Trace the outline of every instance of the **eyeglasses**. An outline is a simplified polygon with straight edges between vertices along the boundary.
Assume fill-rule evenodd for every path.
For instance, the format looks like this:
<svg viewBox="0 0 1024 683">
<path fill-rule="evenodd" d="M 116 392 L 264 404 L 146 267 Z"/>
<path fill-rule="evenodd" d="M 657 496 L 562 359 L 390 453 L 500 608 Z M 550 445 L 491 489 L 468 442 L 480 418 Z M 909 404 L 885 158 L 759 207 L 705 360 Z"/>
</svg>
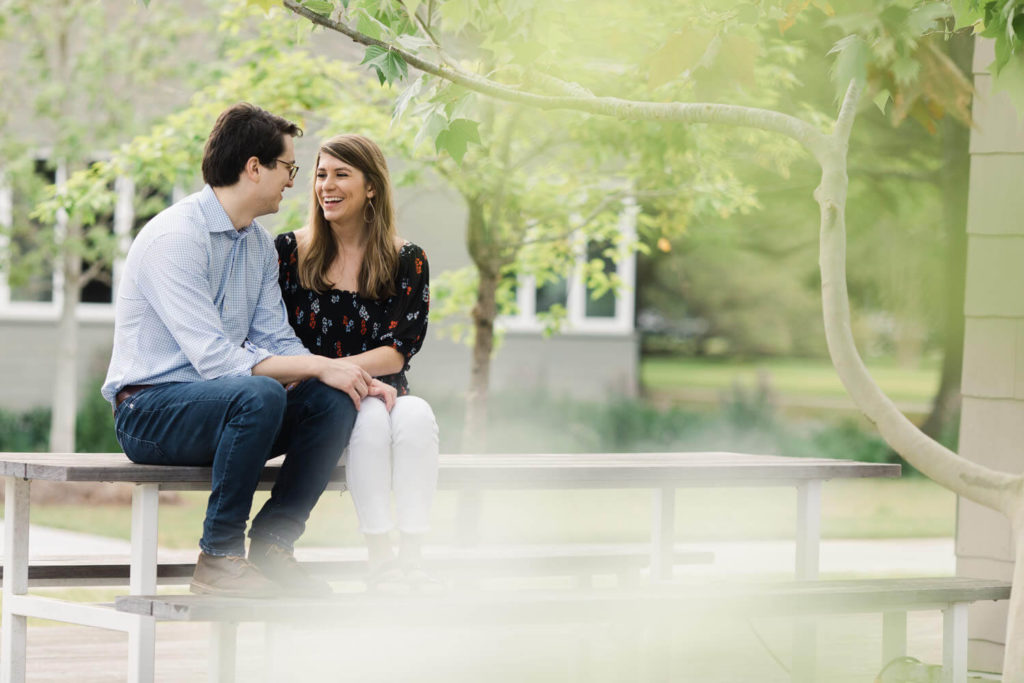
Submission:
<svg viewBox="0 0 1024 683">
<path fill-rule="evenodd" d="M 280 162 L 284 164 L 288 167 L 290 180 L 294 180 L 299 170 L 298 166 L 291 162 L 286 161 L 282 159 L 277 159 L 274 161 Z"/>
</svg>

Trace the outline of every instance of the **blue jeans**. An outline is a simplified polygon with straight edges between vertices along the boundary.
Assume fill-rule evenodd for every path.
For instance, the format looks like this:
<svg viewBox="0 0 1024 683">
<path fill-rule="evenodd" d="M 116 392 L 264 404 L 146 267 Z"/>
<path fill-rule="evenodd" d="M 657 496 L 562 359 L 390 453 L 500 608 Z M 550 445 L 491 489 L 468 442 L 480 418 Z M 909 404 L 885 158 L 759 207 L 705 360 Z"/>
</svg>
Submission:
<svg viewBox="0 0 1024 683">
<path fill-rule="evenodd" d="M 211 555 L 245 555 L 244 535 L 253 497 L 266 459 L 288 452 L 269 499 L 254 519 L 249 535 L 290 549 L 304 530 L 308 516 L 324 489 L 348 441 L 357 414 L 350 398 L 344 393 L 311 379 L 286 392 L 280 383 L 268 377 L 242 376 L 195 382 L 159 384 L 141 391 L 121 403 L 114 412 L 117 438 L 128 458 L 139 464 L 212 466 L 212 486 L 199 547 Z"/>
</svg>

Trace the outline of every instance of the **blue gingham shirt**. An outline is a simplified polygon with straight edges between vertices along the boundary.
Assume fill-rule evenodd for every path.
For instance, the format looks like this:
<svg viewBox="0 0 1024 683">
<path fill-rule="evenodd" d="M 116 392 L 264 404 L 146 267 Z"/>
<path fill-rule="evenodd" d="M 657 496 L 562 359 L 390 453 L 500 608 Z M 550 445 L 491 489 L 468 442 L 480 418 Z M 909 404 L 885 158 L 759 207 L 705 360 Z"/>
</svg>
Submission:
<svg viewBox="0 0 1024 683">
<path fill-rule="evenodd" d="M 272 355 L 309 355 L 290 327 L 278 284 L 278 258 L 270 235 L 256 221 L 237 231 L 209 185 L 158 214 L 139 232 L 128 253 L 117 294 L 113 354 L 101 395 L 112 403 L 119 390 L 130 385 L 209 380 L 221 377 L 250 375 L 252 367 Z"/>
</svg>

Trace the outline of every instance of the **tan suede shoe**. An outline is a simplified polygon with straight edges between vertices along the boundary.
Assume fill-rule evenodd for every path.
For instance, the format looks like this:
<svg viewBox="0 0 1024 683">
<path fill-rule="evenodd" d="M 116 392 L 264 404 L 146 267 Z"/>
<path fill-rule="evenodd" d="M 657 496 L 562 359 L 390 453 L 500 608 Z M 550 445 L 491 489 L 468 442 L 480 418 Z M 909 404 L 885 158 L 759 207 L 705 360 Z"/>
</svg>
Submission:
<svg viewBox="0 0 1024 683">
<path fill-rule="evenodd" d="M 197 561 L 193 577 L 189 589 L 194 593 L 219 595 L 237 597 L 265 597 L 272 596 L 280 592 L 276 583 L 268 578 L 245 558 L 240 556 L 214 556 L 201 552 Z"/>
<path fill-rule="evenodd" d="M 266 576 L 278 584 L 279 590 L 294 596 L 308 596 L 313 597 L 333 594 L 333 590 L 329 584 L 321 578 L 313 576 L 296 561 L 292 552 L 280 546 L 253 537 L 250 542 L 248 561 Z"/>
</svg>

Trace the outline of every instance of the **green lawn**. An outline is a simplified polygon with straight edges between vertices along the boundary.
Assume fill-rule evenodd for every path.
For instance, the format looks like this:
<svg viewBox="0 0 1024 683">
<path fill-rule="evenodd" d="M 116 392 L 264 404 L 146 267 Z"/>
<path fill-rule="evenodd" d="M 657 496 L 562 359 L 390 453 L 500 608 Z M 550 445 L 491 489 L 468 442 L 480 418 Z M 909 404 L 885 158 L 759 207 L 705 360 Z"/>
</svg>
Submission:
<svg viewBox="0 0 1024 683">
<path fill-rule="evenodd" d="M 644 358 L 641 363 L 641 381 L 645 390 L 659 394 L 684 393 L 688 391 L 704 391 L 727 390 L 737 382 L 747 387 L 755 387 L 759 372 L 766 372 L 771 387 L 782 395 L 806 398 L 824 397 L 831 398 L 845 397 L 846 393 L 829 360 L 797 359 L 767 359 L 755 361 L 710 360 L 685 357 L 653 356 Z M 915 367 L 903 367 L 889 359 L 867 362 L 868 369 L 884 391 L 896 401 L 927 403 L 932 399 L 938 386 L 939 370 L 936 362 L 925 362 Z"/>
<path fill-rule="evenodd" d="M 646 540 L 650 522 L 650 493 L 642 490 L 580 491 L 491 491 L 484 494 L 481 526 L 484 543 L 626 542 Z M 955 495 L 925 479 L 897 480 L 845 480 L 825 483 L 823 494 L 823 536 L 833 538 L 952 537 L 955 523 Z M 679 539 L 717 540 L 792 537 L 795 521 L 795 495 L 792 487 L 773 489 L 683 489 L 677 493 L 677 525 Z M 33 510 L 33 521 L 39 524 L 128 539 L 130 516 L 127 506 L 36 506 Z M 326 492 L 313 515 L 302 543 L 309 546 L 360 544 L 350 497 Z M 205 508 L 206 493 L 190 492 L 182 494 L 182 504 L 161 506 L 160 545 L 171 548 L 196 548 Z M 457 498 L 450 492 L 440 492 L 435 505 L 432 541 L 445 544 L 452 541 Z"/>
</svg>

